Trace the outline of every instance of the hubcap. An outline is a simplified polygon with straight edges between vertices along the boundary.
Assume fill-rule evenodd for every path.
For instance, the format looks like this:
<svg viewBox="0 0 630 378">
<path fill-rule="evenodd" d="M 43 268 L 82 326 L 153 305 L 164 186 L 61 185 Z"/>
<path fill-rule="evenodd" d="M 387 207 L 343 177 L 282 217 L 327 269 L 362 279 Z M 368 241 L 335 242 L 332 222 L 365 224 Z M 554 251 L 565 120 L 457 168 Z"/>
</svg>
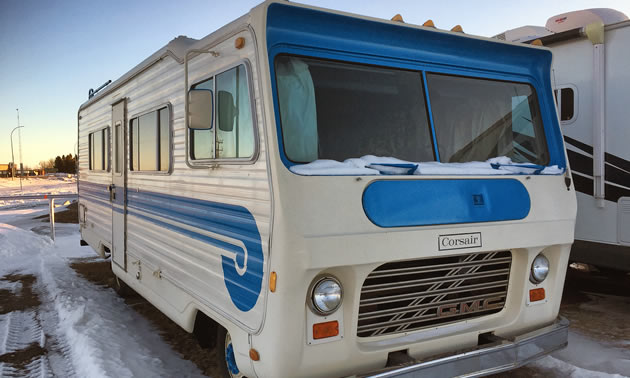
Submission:
<svg viewBox="0 0 630 378">
<path fill-rule="evenodd" d="M 225 358 L 228 371 L 232 377 L 239 377 L 243 375 L 241 375 L 236 363 L 233 347 L 229 333 L 227 333 L 225 343 Z"/>
</svg>

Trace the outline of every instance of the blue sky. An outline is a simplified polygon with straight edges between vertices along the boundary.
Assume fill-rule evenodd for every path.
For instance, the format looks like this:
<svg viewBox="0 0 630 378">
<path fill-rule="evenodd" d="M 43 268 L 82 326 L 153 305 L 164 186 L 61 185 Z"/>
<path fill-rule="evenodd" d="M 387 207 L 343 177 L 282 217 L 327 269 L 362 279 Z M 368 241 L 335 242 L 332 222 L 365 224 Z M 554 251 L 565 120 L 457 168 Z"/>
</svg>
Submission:
<svg viewBox="0 0 630 378">
<path fill-rule="evenodd" d="M 23 162 L 33 167 L 40 161 L 63 154 L 74 153 L 76 140 L 76 117 L 78 108 L 87 98 L 88 90 L 99 86 L 109 79 L 115 80 L 178 35 L 201 38 L 245 13 L 259 2 L 255 0 L 216 1 L 128 0 L 89 1 L 75 0 L 0 0 L 0 164 L 11 161 L 9 133 L 17 124 L 16 108 L 20 108 L 20 123 L 26 127 L 21 130 Z M 400 12 L 408 23 L 421 24 L 431 17 L 438 28 L 448 29 L 461 23 L 466 33 L 489 36 L 523 25 L 544 25 L 548 17 L 569 11 L 597 7 L 613 8 L 630 15 L 630 0 L 533 0 L 519 2 L 454 0 L 446 1 L 392 0 L 385 1 L 331 0 L 307 0 L 303 3 L 388 19 Z M 14 135 L 15 161 L 19 161 L 17 148 L 18 136 L 17 130 Z"/>
</svg>

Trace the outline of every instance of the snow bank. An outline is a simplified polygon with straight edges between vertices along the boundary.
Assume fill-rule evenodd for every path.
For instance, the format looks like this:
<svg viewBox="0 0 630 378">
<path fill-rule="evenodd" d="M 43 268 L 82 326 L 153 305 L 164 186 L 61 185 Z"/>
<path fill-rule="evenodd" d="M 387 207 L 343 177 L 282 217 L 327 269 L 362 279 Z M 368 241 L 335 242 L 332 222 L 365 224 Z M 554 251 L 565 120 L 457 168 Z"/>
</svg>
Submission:
<svg viewBox="0 0 630 378">
<path fill-rule="evenodd" d="M 2 223 L 8 211 L 0 209 L 0 277 L 11 273 L 32 274 L 37 277 L 36 288 L 43 305 L 35 309 L 38 319 L 45 324 L 52 324 L 45 333 L 64 345 L 64 351 L 77 377 L 196 377 L 203 376 L 193 363 L 183 359 L 164 342 L 156 329 L 145 319 L 128 306 L 113 290 L 99 287 L 80 277 L 69 265 L 69 258 L 96 256 L 91 247 L 80 247 L 76 224 L 71 236 L 58 236 L 55 244 L 46 236 Z M 0 315 L 0 351 L 5 343 L 5 335 L 13 313 Z M 15 291 L 20 287 L 4 282 L 1 288 Z"/>
<path fill-rule="evenodd" d="M 422 162 L 418 163 L 405 161 L 391 157 L 379 157 L 367 155 L 360 158 L 352 158 L 341 162 L 333 160 L 317 160 L 311 163 L 291 166 L 290 170 L 296 174 L 305 175 L 388 175 L 396 174 L 403 175 L 409 174 L 418 175 L 499 175 L 522 174 L 545 174 L 552 175 L 561 174 L 565 171 L 557 166 L 544 167 L 532 164 L 521 164 L 512 162 L 509 157 L 499 157 L 490 159 L 484 162 L 449 163 L 433 162 Z"/>
<path fill-rule="evenodd" d="M 618 348 L 612 347 L 606 343 L 595 340 L 573 331 L 569 331 L 568 347 L 542 359 L 532 365 L 545 369 L 553 371 L 555 376 L 575 377 L 622 378 L 626 377 L 616 372 L 630 372 L 630 352 L 624 348 Z"/>
</svg>

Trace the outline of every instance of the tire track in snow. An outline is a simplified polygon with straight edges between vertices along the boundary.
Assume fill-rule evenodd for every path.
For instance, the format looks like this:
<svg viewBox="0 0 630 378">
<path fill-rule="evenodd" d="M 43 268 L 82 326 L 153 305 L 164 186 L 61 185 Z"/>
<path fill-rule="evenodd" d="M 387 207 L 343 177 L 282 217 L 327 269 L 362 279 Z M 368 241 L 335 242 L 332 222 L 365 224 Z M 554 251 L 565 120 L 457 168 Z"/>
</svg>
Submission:
<svg viewBox="0 0 630 378">
<path fill-rule="evenodd" d="M 35 292 L 39 305 L 25 310 L 16 310 L 0 316 L 0 356 L 4 357 L 0 365 L 0 377 L 72 377 L 76 376 L 70 357 L 70 347 L 64 338 L 58 334 L 59 320 L 50 297 L 40 284 L 33 287 L 29 284 L 29 289 Z M 16 296 L 16 303 L 23 294 L 18 290 L 13 290 Z M 18 281 L 13 283 L 15 287 L 21 286 Z M 40 303 L 39 299 L 44 299 Z"/>
<path fill-rule="evenodd" d="M 38 346 L 43 348 L 46 338 L 37 316 L 37 311 L 15 311 L 6 315 L 5 323 L 6 335 L 3 340 L 2 347 L 0 355 L 23 352 L 34 346 Z M 17 367 L 10 363 L 0 363 L 0 377 L 49 377 L 50 367 L 45 353 L 35 357 L 23 367 Z"/>
</svg>

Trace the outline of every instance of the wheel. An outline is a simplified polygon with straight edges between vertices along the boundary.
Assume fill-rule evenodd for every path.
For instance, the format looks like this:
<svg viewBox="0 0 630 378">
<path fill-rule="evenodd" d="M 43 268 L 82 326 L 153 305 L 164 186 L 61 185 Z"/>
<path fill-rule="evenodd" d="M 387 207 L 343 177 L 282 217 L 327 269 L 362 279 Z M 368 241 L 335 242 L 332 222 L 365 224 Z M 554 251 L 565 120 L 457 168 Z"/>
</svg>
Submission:
<svg viewBox="0 0 630 378">
<path fill-rule="evenodd" d="M 227 378 L 236 378 L 245 377 L 240 371 L 237 366 L 232 341 L 229 332 L 223 327 L 219 326 L 217 332 L 217 360 L 220 375 Z"/>
<path fill-rule="evenodd" d="M 134 291 L 134 290 L 129 287 L 125 282 L 121 280 L 118 276 L 114 275 L 114 278 L 112 283 L 112 287 L 116 292 L 118 295 L 124 298 L 133 295 Z"/>
</svg>

